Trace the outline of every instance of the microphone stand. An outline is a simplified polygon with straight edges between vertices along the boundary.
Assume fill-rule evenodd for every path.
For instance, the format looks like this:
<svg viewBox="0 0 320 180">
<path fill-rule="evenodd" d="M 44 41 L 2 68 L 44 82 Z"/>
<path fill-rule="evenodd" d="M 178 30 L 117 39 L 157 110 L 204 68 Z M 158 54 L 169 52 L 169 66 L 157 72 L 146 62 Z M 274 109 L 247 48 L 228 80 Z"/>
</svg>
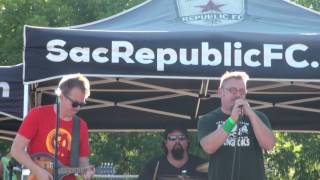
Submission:
<svg viewBox="0 0 320 180">
<path fill-rule="evenodd" d="M 54 180 L 58 180 L 58 135 L 60 123 L 60 101 L 58 96 L 56 99 L 56 119 L 55 136 L 55 144 L 54 149 L 55 147 L 54 158 L 54 162 L 53 166 L 54 170 L 53 177 Z"/>
<path fill-rule="evenodd" d="M 233 156 L 232 168 L 231 173 L 231 180 L 234 180 L 235 166 L 236 157 L 238 149 L 237 147 L 238 147 L 237 143 L 238 141 L 238 137 L 240 122 L 242 120 L 243 116 L 243 109 L 241 109 L 241 113 L 239 117 L 238 118 L 236 131 L 235 138 L 235 144 Z M 239 179 L 239 174 L 237 174 L 238 176 Z M 240 154 L 239 157 L 240 158 Z M 240 159 L 238 160 L 240 161 Z"/>
<path fill-rule="evenodd" d="M 20 171 L 20 169 L 18 169 L 18 165 L 19 166 L 18 162 L 11 157 L 10 158 L 10 159 L 8 163 L 7 168 L 9 171 L 9 175 L 8 180 L 12 180 L 15 175 L 16 177 L 16 174 L 14 174 L 14 171 Z M 15 169 L 16 167 L 17 169 Z M 1 180 L 1 176 L 0 178 Z M 4 180 L 6 180 L 5 178 Z"/>
<path fill-rule="evenodd" d="M 12 160 L 10 160 L 7 168 L 8 168 L 9 172 L 9 180 L 12 180 L 13 172 L 13 168 L 14 164 L 13 164 Z"/>
</svg>

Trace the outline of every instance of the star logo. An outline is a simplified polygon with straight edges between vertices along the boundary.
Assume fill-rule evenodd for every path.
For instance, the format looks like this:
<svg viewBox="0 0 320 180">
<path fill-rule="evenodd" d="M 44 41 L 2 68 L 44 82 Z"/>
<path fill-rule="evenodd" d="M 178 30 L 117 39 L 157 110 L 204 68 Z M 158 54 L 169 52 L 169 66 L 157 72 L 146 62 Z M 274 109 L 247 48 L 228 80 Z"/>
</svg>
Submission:
<svg viewBox="0 0 320 180">
<path fill-rule="evenodd" d="M 220 8 L 226 5 L 224 4 L 216 4 L 211 1 L 213 0 L 209 0 L 209 2 L 205 5 L 200 5 L 195 7 L 198 7 L 202 8 L 202 13 L 210 11 L 222 12 Z"/>
<path fill-rule="evenodd" d="M 195 25 L 214 26 L 226 25 L 236 23 L 241 21 L 244 19 L 245 9 L 245 0 L 175 0 L 177 7 L 176 9 L 179 15 L 178 20 L 182 21 L 183 23 Z"/>
</svg>

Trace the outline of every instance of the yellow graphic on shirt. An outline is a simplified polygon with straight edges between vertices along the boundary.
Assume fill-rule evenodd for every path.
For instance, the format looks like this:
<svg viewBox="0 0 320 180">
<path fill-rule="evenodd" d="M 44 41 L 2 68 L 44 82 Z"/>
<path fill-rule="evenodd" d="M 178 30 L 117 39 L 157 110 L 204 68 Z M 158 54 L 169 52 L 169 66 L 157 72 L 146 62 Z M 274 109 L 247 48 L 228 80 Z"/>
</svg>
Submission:
<svg viewBox="0 0 320 180">
<path fill-rule="evenodd" d="M 58 136 L 58 156 L 63 157 L 69 153 L 71 149 L 71 134 L 66 129 L 60 128 L 59 127 Z M 55 140 L 55 128 L 48 133 L 46 140 L 46 147 L 49 152 L 53 154 L 54 154 Z"/>
</svg>

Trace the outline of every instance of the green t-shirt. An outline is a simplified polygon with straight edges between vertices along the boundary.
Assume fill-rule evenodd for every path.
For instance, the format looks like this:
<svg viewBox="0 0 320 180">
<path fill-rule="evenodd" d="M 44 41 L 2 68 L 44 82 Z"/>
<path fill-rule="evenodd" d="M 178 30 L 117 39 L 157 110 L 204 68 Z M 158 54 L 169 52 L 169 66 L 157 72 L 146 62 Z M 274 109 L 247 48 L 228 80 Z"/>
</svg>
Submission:
<svg viewBox="0 0 320 180">
<path fill-rule="evenodd" d="M 237 141 L 237 148 L 234 172 L 234 179 L 239 180 L 261 180 L 265 179 L 263 156 L 262 150 L 257 141 L 254 134 L 253 129 L 249 120 L 244 116 L 239 122 L 239 127 Z M 231 180 L 231 175 L 233 163 L 233 158 L 235 149 L 236 133 L 237 127 L 236 125 L 224 143 L 214 154 L 210 154 L 209 163 L 209 180 Z M 230 116 L 222 112 L 220 107 L 215 110 L 208 113 L 201 117 L 198 123 L 198 135 L 199 141 L 204 137 L 215 130 L 223 125 L 226 119 Z M 271 129 L 270 123 L 266 115 L 259 111 L 255 111 L 259 118 Z"/>
</svg>

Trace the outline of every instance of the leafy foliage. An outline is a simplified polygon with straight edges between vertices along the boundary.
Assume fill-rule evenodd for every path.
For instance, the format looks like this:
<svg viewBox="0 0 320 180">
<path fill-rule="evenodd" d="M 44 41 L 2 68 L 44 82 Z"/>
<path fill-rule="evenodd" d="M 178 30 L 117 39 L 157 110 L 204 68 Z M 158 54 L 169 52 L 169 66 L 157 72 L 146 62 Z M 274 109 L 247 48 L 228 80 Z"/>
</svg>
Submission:
<svg viewBox="0 0 320 180">
<path fill-rule="evenodd" d="M 319 152 L 320 144 L 320 134 L 293 133 L 276 133 L 277 142 L 273 152 L 266 154 L 266 158 L 269 166 L 272 169 L 269 173 L 269 179 L 320 179 L 320 156 Z"/>
<path fill-rule="evenodd" d="M 311 9 L 318 11 L 320 11 L 320 1 L 318 0 L 291 0 L 294 2 L 298 4 L 300 4 Z"/>
<path fill-rule="evenodd" d="M 0 159 L 1 157 L 1 156 L 5 156 L 10 151 L 11 143 L 10 141 L 6 140 L 0 140 Z"/>
<path fill-rule="evenodd" d="M 0 0 L 0 65 L 12 65 L 22 62 L 23 33 L 23 27 L 25 24 L 37 26 L 42 26 L 57 27 L 81 24 L 107 17 L 129 8 L 144 1 L 144 0 L 72 0 L 65 1 L 63 0 Z M 102 162 L 114 162 L 118 170 L 118 173 L 131 174 L 137 174 L 144 163 L 150 158 L 155 155 L 163 153 L 161 146 L 161 132 L 145 132 L 141 133 L 131 132 L 111 132 L 109 133 L 91 133 L 90 137 L 92 149 L 91 161 L 97 166 Z M 283 132 L 276 133 L 277 141 L 274 151 L 265 155 L 266 160 L 270 169 L 268 172 L 268 179 L 320 179 L 320 134 L 282 133 Z M 320 11 L 320 0 L 294 0 L 292 1 L 318 11 Z M 199 147 L 195 133 L 193 132 L 190 137 L 192 143 L 190 147 L 190 151 L 195 154 L 207 157 Z M 0 153 L 4 155 L 9 152 L 10 142 L 1 140 L 0 143 Z"/>
<path fill-rule="evenodd" d="M 119 174 L 137 174 L 142 166 L 151 158 L 158 155 L 164 154 L 162 146 L 162 132 L 113 132 L 109 133 L 92 133 L 90 136 L 90 141 L 92 149 L 91 162 L 97 166 L 102 162 L 113 162 L 117 169 Z M 202 151 L 197 143 L 196 137 L 196 133 L 192 132 L 189 137 L 190 141 L 190 152 L 201 156 L 205 158 L 207 157 Z"/>
<path fill-rule="evenodd" d="M 156 155 L 163 154 L 162 143 L 162 132 L 113 132 L 109 133 L 90 133 L 92 151 L 91 162 L 98 166 L 101 162 L 114 162 L 120 174 L 135 174 L 139 173 L 141 167 L 146 163 L 148 159 Z M 320 146 L 320 134 L 294 133 L 276 132 L 277 143 L 273 151 L 265 154 L 267 166 L 266 168 L 268 179 L 272 180 L 287 179 L 320 179 L 320 156 L 319 152 Z M 190 153 L 201 156 L 206 159 L 207 155 L 201 150 L 197 141 L 196 132 L 190 132 Z"/>
<path fill-rule="evenodd" d="M 0 0 L 0 22 L 1 26 L 0 31 L 0 65 L 10 65 L 17 64 L 22 62 L 23 34 L 23 28 L 25 24 L 36 26 L 55 27 L 69 26 L 86 23 L 110 16 L 138 4 L 145 0 L 89 0 L 91 1 L 83 0 L 70 0 L 66 1 L 62 0 Z"/>
</svg>

